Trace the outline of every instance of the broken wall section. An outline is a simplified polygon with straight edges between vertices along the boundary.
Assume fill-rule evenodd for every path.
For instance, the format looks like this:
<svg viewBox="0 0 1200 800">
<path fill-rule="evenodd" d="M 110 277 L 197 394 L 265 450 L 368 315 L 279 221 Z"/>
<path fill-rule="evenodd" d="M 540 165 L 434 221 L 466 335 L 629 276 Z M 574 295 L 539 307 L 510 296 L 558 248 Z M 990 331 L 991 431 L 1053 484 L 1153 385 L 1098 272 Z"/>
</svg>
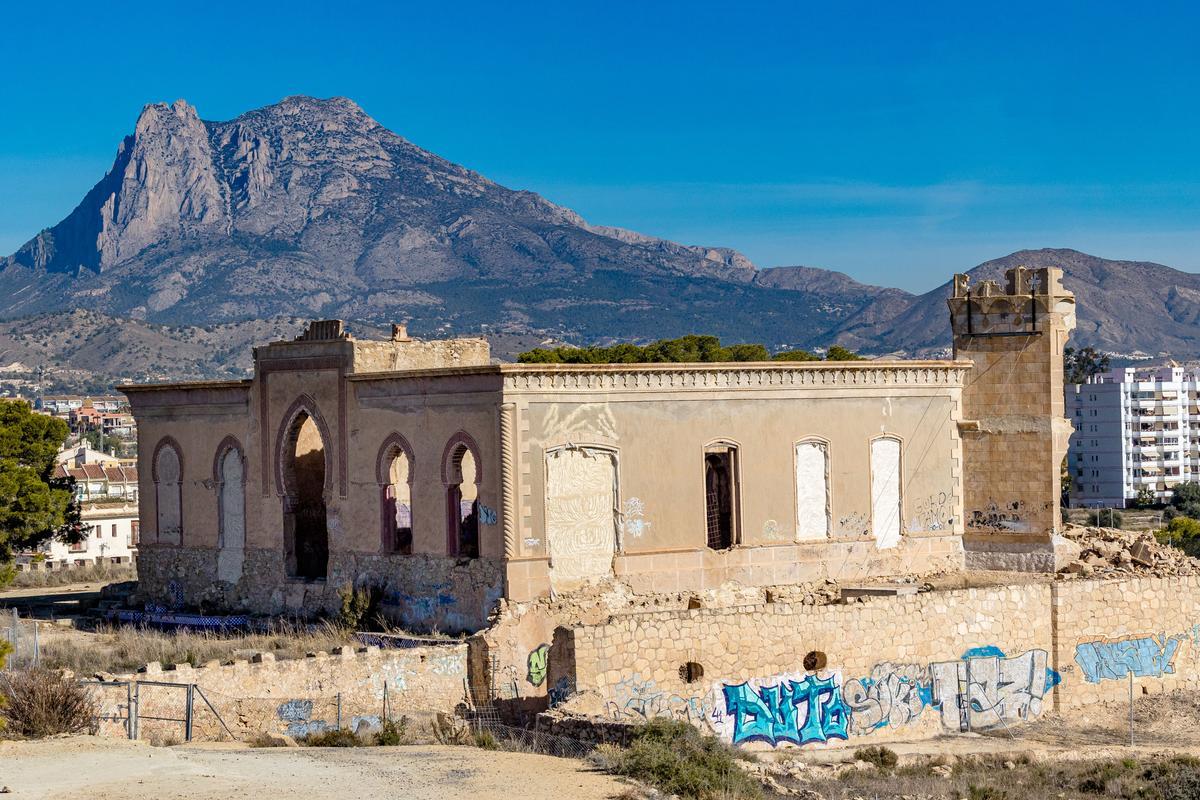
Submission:
<svg viewBox="0 0 1200 800">
<path fill-rule="evenodd" d="M 377 647 L 337 648 L 331 653 L 319 652 L 305 658 L 276 661 L 270 652 L 225 664 L 213 661 L 198 668 L 182 663 L 165 669 L 153 662 L 138 673 L 114 676 L 116 680 L 196 684 L 236 739 L 246 741 L 265 731 L 298 737 L 337 727 L 340 715 L 341 725 L 352 730 L 377 730 L 383 720 L 385 693 L 389 717 L 425 720 L 439 712 L 450 713 L 465 700 L 467 645 L 455 644 L 384 650 Z M 184 739 L 181 723 L 150 720 L 146 718 L 183 719 L 185 689 L 144 683 L 138 692 L 141 738 Z M 194 738 L 202 740 L 229 740 L 220 722 L 197 695 L 195 702 Z M 106 688 L 99 692 L 104 713 L 119 717 L 124 713 L 117 705 L 125 702 L 125 691 Z"/>
</svg>

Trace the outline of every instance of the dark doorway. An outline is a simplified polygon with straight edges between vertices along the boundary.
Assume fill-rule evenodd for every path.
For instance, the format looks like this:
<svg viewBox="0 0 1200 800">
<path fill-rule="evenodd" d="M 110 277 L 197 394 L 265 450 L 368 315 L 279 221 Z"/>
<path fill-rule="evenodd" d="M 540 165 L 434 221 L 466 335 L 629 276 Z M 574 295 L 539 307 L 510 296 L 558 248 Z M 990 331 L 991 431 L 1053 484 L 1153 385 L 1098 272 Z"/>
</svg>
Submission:
<svg viewBox="0 0 1200 800">
<path fill-rule="evenodd" d="M 448 539 L 447 550 L 449 555 L 470 558 L 479 558 L 479 536 L 477 466 L 471 450 L 464 445 L 460 445 L 452 452 L 450 467 L 451 482 L 447 488 Z"/>
<path fill-rule="evenodd" d="M 328 565 L 328 534 L 325 496 L 326 468 L 326 445 L 321 436 L 319 428 L 308 414 L 301 412 L 292 423 L 284 447 L 284 471 L 286 495 L 284 499 L 284 533 L 287 569 L 290 576 L 310 580 L 326 578 Z"/>
<path fill-rule="evenodd" d="M 707 538 L 707 547 L 718 550 L 733 547 L 736 537 L 737 507 L 738 503 L 737 478 L 737 447 L 721 444 L 708 447 L 705 452 L 705 503 Z"/>
</svg>

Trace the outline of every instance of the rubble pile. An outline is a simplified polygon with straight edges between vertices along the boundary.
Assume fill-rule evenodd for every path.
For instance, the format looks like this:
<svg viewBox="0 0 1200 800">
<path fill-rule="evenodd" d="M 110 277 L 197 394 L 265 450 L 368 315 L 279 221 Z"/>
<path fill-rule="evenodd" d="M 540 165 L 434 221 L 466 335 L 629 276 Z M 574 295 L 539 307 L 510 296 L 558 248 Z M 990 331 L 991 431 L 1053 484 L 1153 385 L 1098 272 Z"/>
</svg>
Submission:
<svg viewBox="0 0 1200 800">
<path fill-rule="evenodd" d="M 1178 548 L 1158 543 L 1151 532 L 1067 525 L 1062 535 L 1080 548 L 1080 555 L 1059 572 L 1059 578 L 1115 578 L 1141 576 L 1162 577 L 1200 575 L 1200 559 L 1192 558 Z"/>
</svg>

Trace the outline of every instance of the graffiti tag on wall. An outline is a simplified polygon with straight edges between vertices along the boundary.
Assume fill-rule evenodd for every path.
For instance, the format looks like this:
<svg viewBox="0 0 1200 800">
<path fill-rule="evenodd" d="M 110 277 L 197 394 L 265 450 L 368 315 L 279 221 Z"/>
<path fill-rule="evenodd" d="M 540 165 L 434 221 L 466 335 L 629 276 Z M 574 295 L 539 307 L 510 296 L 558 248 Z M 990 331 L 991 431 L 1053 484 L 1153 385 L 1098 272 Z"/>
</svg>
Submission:
<svg viewBox="0 0 1200 800">
<path fill-rule="evenodd" d="M 664 717 L 697 723 L 707 721 L 707 706 L 701 697 L 686 697 L 659 689 L 655 681 L 636 675 L 623 680 L 614 687 L 613 698 L 607 705 L 607 713 L 615 719 L 643 721 L 660 717 Z"/>
<path fill-rule="evenodd" d="M 836 673 L 823 678 L 812 674 L 804 675 L 786 674 L 720 687 L 725 713 L 713 716 L 712 724 L 718 735 L 736 744 L 760 741 L 776 746 L 786 742 L 798 745 L 849 738 L 850 709 L 843 700 L 840 677 Z"/>
<path fill-rule="evenodd" d="M 1123 679 L 1130 674 L 1137 677 L 1161 677 L 1175 672 L 1174 660 L 1181 642 L 1186 638 L 1185 634 L 1168 637 L 1164 635 L 1153 636 L 1113 641 L 1098 641 L 1083 643 L 1076 646 L 1075 660 L 1083 672 L 1087 682 L 1098 683 L 1102 681 Z"/>
<path fill-rule="evenodd" d="M 547 675 L 549 644 L 543 643 L 528 654 L 526 680 L 533 686 L 541 686 L 545 680 Z"/>
<path fill-rule="evenodd" d="M 930 688 L 927 668 L 920 665 L 883 663 L 874 667 L 870 676 L 851 680 L 845 684 L 844 697 L 852 712 L 852 732 L 856 734 L 867 734 L 879 728 L 888 726 L 897 727 L 908 724 L 920 715 L 926 705 L 930 703 Z"/>
<path fill-rule="evenodd" d="M 886 727 L 899 727 L 915 723 L 928 707 L 933 707 L 944 727 L 957 731 L 982 730 L 1028 720 L 1041 714 L 1043 697 L 1062 679 L 1056 671 L 1047 668 L 1048 654 L 1043 650 L 1031 650 L 1011 658 L 995 647 L 969 649 L 960 659 L 927 665 L 883 663 L 872 668 L 871 675 L 843 682 L 839 674 L 790 673 L 734 684 L 720 681 L 712 690 L 712 708 L 706 719 L 716 734 L 734 745 L 758 741 L 777 746 L 784 743 L 802 745 L 869 734 Z"/>
</svg>

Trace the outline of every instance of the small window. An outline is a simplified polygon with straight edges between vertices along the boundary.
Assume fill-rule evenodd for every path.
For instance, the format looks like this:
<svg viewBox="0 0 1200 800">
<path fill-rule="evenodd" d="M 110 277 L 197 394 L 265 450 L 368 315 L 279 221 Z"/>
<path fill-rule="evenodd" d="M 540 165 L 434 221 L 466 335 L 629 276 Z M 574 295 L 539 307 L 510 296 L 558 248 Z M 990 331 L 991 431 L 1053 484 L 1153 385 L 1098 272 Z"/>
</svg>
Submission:
<svg viewBox="0 0 1200 800">
<path fill-rule="evenodd" d="M 731 548 L 736 540 L 738 512 L 738 448 L 733 444 L 719 443 L 706 447 L 704 455 L 705 477 L 705 505 L 707 545 L 710 549 L 719 550 Z"/>
<path fill-rule="evenodd" d="M 704 672 L 703 666 L 696 662 L 689 661 L 680 667 L 678 672 L 681 680 L 685 683 L 695 683 L 699 681 L 703 678 Z"/>
</svg>

